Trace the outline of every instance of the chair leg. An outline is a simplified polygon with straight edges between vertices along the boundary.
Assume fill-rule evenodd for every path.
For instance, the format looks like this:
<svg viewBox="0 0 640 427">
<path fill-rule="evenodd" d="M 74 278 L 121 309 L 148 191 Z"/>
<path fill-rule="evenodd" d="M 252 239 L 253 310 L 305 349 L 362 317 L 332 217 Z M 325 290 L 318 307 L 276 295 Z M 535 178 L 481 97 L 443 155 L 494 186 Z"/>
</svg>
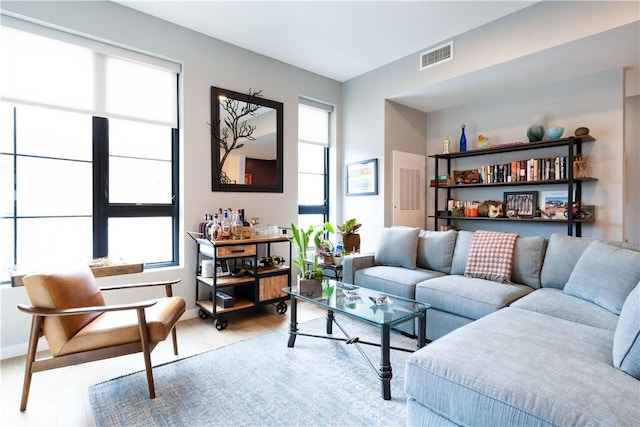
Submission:
<svg viewBox="0 0 640 427">
<path fill-rule="evenodd" d="M 146 322 L 146 317 L 143 309 L 137 309 L 138 317 L 141 341 L 143 357 L 144 357 L 145 367 L 148 385 L 149 394 L 151 399 L 155 399 L 155 390 L 150 353 L 149 339 L 147 327 Z"/>
<path fill-rule="evenodd" d="M 43 317 L 39 316 L 33 316 L 27 355 L 26 360 L 25 373 L 23 385 L 23 389 L 20 407 L 20 411 L 24 411 L 26 410 L 32 376 L 32 368 L 35 358 L 37 350 L 37 347 L 43 321 Z"/>
<path fill-rule="evenodd" d="M 177 336 L 176 327 L 175 324 L 171 331 L 173 344 L 174 355 L 178 355 L 178 349 Z"/>
</svg>

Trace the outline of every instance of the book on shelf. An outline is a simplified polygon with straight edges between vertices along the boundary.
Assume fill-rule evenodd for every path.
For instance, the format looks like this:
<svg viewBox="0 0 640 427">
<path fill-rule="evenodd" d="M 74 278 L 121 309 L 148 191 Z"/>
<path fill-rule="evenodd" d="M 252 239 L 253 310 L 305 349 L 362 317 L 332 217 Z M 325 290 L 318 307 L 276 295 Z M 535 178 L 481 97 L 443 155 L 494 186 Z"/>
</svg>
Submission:
<svg viewBox="0 0 640 427">
<path fill-rule="evenodd" d="M 562 156 L 557 157 L 537 158 L 511 161 L 511 162 L 499 164 L 485 165 L 478 169 L 483 183 L 508 183 L 512 182 L 545 181 L 562 180 L 567 179 L 566 166 L 567 158 Z M 432 187 L 435 183 L 432 179 Z"/>
</svg>

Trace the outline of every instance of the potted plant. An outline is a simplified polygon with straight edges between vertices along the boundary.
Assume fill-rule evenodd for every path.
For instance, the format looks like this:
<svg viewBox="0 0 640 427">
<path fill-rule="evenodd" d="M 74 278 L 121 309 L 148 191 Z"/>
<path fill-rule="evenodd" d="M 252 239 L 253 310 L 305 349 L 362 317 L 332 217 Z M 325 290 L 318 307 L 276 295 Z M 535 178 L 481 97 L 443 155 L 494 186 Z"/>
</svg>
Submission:
<svg viewBox="0 0 640 427">
<path fill-rule="evenodd" d="M 356 233 L 362 224 L 357 222 L 355 218 L 348 220 L 341 225 L 337 226 L 339 233 L 343 235 L 342 242 L 343 248 L 346 253 L 355 253 L 360 251 L 360 235 Z"/>
<path fill-rule="evenodd" d="M 291 225 L 293 237 L 292 238 L 295 247 L 297 258 L 292 262 L 301 269 L 298 279 L 300 293 L 313 293 L 314 289 L 321 289 L 320 285 L 324 274 L 318 263 L 318 254 L 316 250 L 313 255 L 311 260 L 307 260 L 307 253 L 311 242 L 313 242 L 315 247 L 319 249 L 321 242 L 321 237 L 328 233 L 333 233 L 334 229 L 328 221 L 321 225 L 310 226 L 306 229 L 299 228 L 292 223 Z"/>
<path fill-rule="evenodd" d="M 331 265 L 334 263 L 334 247 L 331 241 L 326 239 L 322 240 L 317 248 L 318 262 Z"/>
</svg>

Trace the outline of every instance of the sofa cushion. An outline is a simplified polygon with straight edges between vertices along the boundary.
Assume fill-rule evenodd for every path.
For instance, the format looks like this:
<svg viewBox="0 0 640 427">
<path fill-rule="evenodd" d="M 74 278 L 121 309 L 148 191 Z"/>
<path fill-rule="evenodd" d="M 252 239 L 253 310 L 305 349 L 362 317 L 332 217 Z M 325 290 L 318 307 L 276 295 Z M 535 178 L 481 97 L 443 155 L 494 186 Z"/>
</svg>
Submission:
<svg viewBox="0 0 640 427">
<path fill-rule="evenodd" d="M 450 333 L 408 356 L 404 375 L 407 397 L 414 399 L 428 409 L 459 425 L 491 425 L 500 426 L 523 425 L 637 425 L 640 390 L 638 380 L 615 369 L 611 361 L 612 332 L 583 325 L 524 310 L 505 308 Z M 416 419 L 407 419 L 407 425 L 413 425 Z"/>
<path fill-rule="evenodd" d="M 417 246 L 420 229 L 400 226 L 385 228 L 380 233 L 377 246 L 375 253 L 375 262 L 381 265 L 407 267 L 405 268 L 416 269 Z"/>
<path fill-rule="evenodd" d="M 540 288 L 540 277 L 547 244 L 546 238 L 540 236 L 533 236 L 529 237 L 519 237 L 516 242 L 514 253 L 511 281 L 517 283 L 524 284 L 532 288 L 536 289 Z"/>
<path fill-rule="evenodd" d="M 355 272 L 354 283 L 355 285 L 407 298 L 413 299 L 415 295 L 415 287 L 417 283 L 436 277 L 444 276 L 443 273 L 418 268 L 414 270 L 401 267 L 385 266 L 374 266 L 368 268 L 360 269 Z"/>
<path fill-rule="evenodd" d="M 452 261 L 451 274 L 456 275 L 463 275 L 466 269 L 467 257 L 472 238 L 474 233 L 470 231 L 459 230 L 457 234 L 456 242 Z"/>
<path fill-rule="evenodd" d="M 601 241 L 594 241 L 588 246 L 579 259 L 564 289 L 565 293 L 593 302 L 618 315 L 624 302 L 631 291 L 640 279 L 640 252 L 620 248 Z"/>
<path fill-rule="evenodd" d="M 450 274 L 454 249 L 456 242 L 457 232 L 453 230 L 444 232 L 440 231 L 433 231 L 421 230 L 418 237 L 417 260 L 417 267 L 438 271 L 446 274 Z"/>
<path fill-rule="evenodd" d="M 593 240 L 573 237 L 556 233 L 550 236 L 545 255 L 541 273 L 541 286 L 563 289 L 567 282 L 579 258 Z"/>
<path fill-rule="evenodd" d="M 507 306 L 514 301 L 533 291 L 529 286 L 514 284 L 507 285 L 487 280 L 454 275 L 441 276 L 421 282 L 416 285 L 415 300 L 430 304 L 432 308 L 451 313 L 471 319 L 477 319 Z"/>
<path fill-rule="evenodd" d="M 640 380 L 640 281 L 627 298 L 621 311 L 618 325 L 615 331 L 613 346 L 613 363 L 614 367 Z"/>
<path fill-rule="evenodd" d="M 614 332 L 618 323 L 618 316 L 603 308 L 597 305 L 579 298 L 566 294 L 562 290 L 553 288 L 541 288 L 512 303 L 510 307 L 532 311 L 602 329 L 608 330 Z"/>
<path fill-rule="evenodd" d="M 511 282 L 511 276 L 515 244 L 518 235 L 514 233 L 507 233 L 492 231 L 479 230 L 474 233 L 469 250 L 465 272 L 466 277 L 485 279 L 507 284 Z"/>
</svg>

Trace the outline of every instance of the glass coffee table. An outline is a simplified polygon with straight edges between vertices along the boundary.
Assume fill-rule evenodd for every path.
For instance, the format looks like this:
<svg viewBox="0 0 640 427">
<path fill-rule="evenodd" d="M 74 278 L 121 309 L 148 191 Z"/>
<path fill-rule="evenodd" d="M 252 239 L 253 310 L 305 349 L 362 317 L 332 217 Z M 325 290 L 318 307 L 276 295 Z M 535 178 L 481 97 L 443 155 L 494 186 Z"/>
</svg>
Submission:
<svg viewBox="0 0 640 427">
<path fill-rule="evenodd" d="M 390 360 L 390 349 L 413 352 L 416 350 L 390 346 L 390 332 L 391 328 L 401 323 L 418 319 L 417 349 L 425 346 L 426 312 L 430 305 L 377 291 L 333 280 L 324 280 L 322 288 L 312 292 L 300 291 L 299 287 L 284 287 L 283 291 L 291 296 L 290 325 L 288 347 L 294 347 L 297 335 L 325 338 L 343 341 L 356 347 L 369 364 L 381 381 L 382 397 L 386 400 L 391 400 L 391 390 L 390 383 L 392 376 L 392 370 Z M 297 320 L 297 300 L 305 301 L 325 308 L 327 312 L 326 334 L 333 334 L 333 324 L 337 325 L 346 337 L 339 337 L 316 335 L 299 332 Z M 341 313 L 355 319 L 378 326 L 381 331 L 380 343 L 374 343 L 361 340 L 357 337 L 353 337 L 335 320 L 334 313 Z M 360 344 L 379 346 L 381 350 L 381 361 L 378 370 L 360 346 Z"/>
</svg>

